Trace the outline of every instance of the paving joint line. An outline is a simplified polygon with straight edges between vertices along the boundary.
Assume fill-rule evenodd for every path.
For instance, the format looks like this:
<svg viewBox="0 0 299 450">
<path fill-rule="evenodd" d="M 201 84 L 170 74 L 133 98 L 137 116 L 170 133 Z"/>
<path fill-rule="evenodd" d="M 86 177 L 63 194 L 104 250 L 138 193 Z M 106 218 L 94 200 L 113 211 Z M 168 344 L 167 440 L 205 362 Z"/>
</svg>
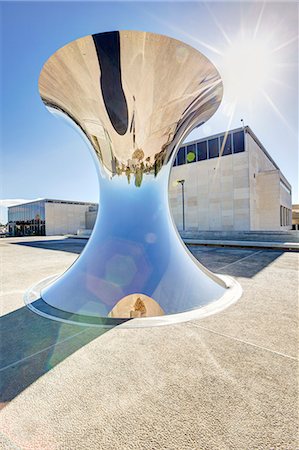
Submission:
<svg viewBox="0 0 299 450">
<path fill-rule="evenodd" d="M 203 327 L 192 321 L 189 322 L 194 325 L 194 326 L 218 335 L 258 348 L 287 358 L 292 359 L 297 361 L 298 359 L 295 357 L 266 348 L 234 337 L 229 335 L 224 334 L 210 329 L 205 327 Z M 39 354 L 40 354 L 49 349 L 65 342 L 73 338 L 74 337 L 79 335 L 86 331 L 86 329 L 83 330 L 56 343 L 30 355 L 6 366 L 0 368 L 0 372 L 1 372 L 11 367 L 19 364 Z M 260 250 L 237 260 L 231 263 L 224 265 L 216 270 L 221 270 L 232 265 L 236 264 L 241 261 L 251 257 L 264 251 L 265 250 Z"/>
<path fill-rule="evenodd" d="M 53 344 L 39 351 L 18 360 L 17 361 L 10 364 L 1 368 L 0 367 L 0 372 L 1 372 L 9 368 L 17 365 L 37 355 L 42 353 L 47 350 L 65 342 L 73 338 L 74 337 L 79 335 L 88 330 L 86 329 L 84 329 L 77 333 Z"/>
<path fill-rule="evenodd" d="M 212 333 L 220 336 L 225 337 L 250 346 L 276 354 L 280 356 L 288 358 L 293 360 L 298 361 L 298 358 L 295 357 L 290 355 L 273 350 L 269 349 L 269 348 L 258 345 L 226 334 L 207 328 L 197 324 L 196 322 L 191 321 L 190 323 L 196 327 Z"/>
<path fill-rule="evenodd" d="M 257 251 L 251 254 L 241 258 L 231 263 L 225 265 L 219 268 L 217 268 L 217 270 L 221 270 L 225 268 L 235 264 L 246 259 L 251 257 L 264 251 L 265 250 L 261 250 Z"/>
</svg>

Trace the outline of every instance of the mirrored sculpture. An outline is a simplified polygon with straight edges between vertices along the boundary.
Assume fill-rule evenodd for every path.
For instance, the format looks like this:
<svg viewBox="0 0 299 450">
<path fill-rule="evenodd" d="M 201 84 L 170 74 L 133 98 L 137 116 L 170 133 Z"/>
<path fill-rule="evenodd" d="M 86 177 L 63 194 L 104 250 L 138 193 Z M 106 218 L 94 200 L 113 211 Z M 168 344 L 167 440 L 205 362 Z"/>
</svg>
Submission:
<svg viewBox="0 0 299 450">
<path fill-rule="evenodd" d="M 154 316 L 152 324 L 167 323 L 166 317 L 173 315 L 184 320 L 189 317 L 188 313 L 220 300 L 231 301 L 231 284 L 222 277 L 214 275 L 197 262 L 185 247 L 175 228 L 168 203 L 168 186 L 170 170 L 179 145 L 191 130 L 207 121 L 215 112 L 222 100 L 222 83 L 218 71 L 207 58 L 195 49 L 175 39 L 151 33 L 135 31 L 117 31 L 93 35 L 75 40 L 54 53 L 44 65 L 39 80 L 40 95 L 49 111 L 70 121 L 83 136 L 94 158 L 98 173 L 100 195 L 98 215 L 93 232 L 83 252 L 71 267 L 54 281 L 48 280 L 36 287 L 38 301 L 31 308 L 43 314 L 66 320 L 81 316 L 83 323 L 112 324 L 132 319 L 143 320 Z"/>
</svg>

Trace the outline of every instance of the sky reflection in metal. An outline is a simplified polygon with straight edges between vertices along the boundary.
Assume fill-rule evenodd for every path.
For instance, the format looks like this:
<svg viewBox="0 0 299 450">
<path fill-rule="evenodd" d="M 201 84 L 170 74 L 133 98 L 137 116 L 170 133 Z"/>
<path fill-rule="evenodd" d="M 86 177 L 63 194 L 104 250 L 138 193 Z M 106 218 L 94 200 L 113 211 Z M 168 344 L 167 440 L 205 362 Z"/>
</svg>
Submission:
<svg viewBox="0 0 299 450">
<path fill-rule="evenodd" d="M 158 34 L 130 31 L 119 31 L 88 36 L 72 42 L 59 50 L 45 63 L 39 79 L 40 94 L 50 112 L 62 116 L 72 123 L 84 138 L 94 157 L 98 169 L 100 192 L 100 207 L 93 233 L 82 254 L 66 273 L 40 292 L 42 299 L 51 306 L 68 313 L 105 318 L 140 318 L 181 313 L 199 308 L 221 298 L 227 291 L 226 283 L 200 265 L 185 248 L 174 226 L 168 204 L 168 187 L 169 173 L 177 147 L 191 130 L 207 121 L 219 106 L 222 96 L 222 82 L 217 70 L 203 54 L 181 42 Z"/>
</svg>

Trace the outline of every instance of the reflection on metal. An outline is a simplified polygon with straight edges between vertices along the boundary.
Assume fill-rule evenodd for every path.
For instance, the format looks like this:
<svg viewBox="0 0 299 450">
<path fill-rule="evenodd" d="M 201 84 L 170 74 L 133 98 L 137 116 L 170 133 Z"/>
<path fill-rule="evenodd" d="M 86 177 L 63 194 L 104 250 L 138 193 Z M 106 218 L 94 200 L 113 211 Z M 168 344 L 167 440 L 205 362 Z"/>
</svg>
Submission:
<svg viewBox="0 0 299 450">
<path fill-rule="evenodd" d="M 94 156 L 98 170 L 100 191 L 100 207 L 93 233 L 82 254 L 66 273 L 40 292 L 42 299 L 54 308 L 75 314 L 100 317 L 123 317 L 121 305 L 137 293 L 139 297 L 126 313 L 130 317 L 180 313 L 198 308 L 222 297 L 228 291 L 225 282 L 208 271 L 195 260 L 184 246 L 175 229 L 168 204 L 168 181 L 173 159 L 180 143 L 190 131 L 210 118 L 219 106 L 222 96 L 222 82 L 216 69 L 206 57 L 188 45 L 165 36 L 142 32 L 121 31 L 88 36 L 74 41 L 57 51 L 44 65 L 39 80 L 39 89 L 43 101 L 50 111 L 71 121 L 84 138 Z M 157 308 L 150 309 L 151 301 Z"/>
<path fill-rule="evenodd" d="M 119 301 L 108 315 L 108 317 L 114 318 L 141 318 L 148 317 L 161 316 L 165 314 L 163 310 L 155 300 L 143 294 L 133 294 L 125 297 Z"/>
</svg>

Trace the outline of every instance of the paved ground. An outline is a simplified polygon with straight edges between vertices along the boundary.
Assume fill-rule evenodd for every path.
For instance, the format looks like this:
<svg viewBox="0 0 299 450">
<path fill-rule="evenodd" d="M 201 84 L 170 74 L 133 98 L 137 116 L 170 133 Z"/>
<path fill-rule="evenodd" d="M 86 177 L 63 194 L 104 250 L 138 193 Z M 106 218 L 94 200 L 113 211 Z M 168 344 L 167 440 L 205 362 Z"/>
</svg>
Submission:
<svg viewBox="0 0 299 450">
<path fill-rule="evenodd" d="M 39 317 L 24 307 L 22 297 L 25 289 L 42 278 L 66 269 L 81 251 L 85 241 L 42 238 L 0 239 L 0 249 L 2 260 L 2 309 L 1 328 L 2 338 L 1 365 L 2 399 L 0 448 L 30 450 L 121 450 L 125 449 L 172 450 L 234 449 L 238 450 L 297 449 L 297 374 L 298 253 L 265 250 L 195 247 L 191 249 L 200 261 L 214 271 L 237 277 L 245 292 L 239 302 L 221 313 L 202 320 L 164 327 L 141 329 L 114 329 L 107 332 L 98 329 L 67 325 Z"/>
</svg>

